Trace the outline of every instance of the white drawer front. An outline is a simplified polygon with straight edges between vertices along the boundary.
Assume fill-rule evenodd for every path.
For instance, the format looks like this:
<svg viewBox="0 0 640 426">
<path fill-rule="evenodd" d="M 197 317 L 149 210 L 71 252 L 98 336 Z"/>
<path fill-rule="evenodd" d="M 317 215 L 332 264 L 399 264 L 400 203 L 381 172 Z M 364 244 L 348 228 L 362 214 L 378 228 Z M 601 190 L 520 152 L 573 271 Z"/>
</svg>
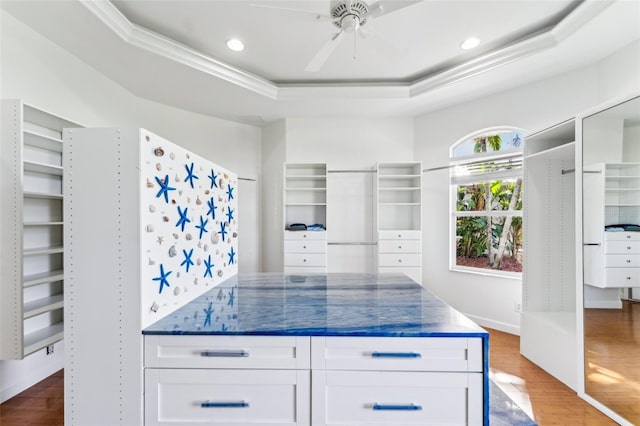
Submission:
<svg viewBox="0 0 640 426">
<path fill-rule="evenodd" d="M 381 240 L 378 244 L 379 249 L 379 253 L 421 253 L 421 240 Z"/>
<path fill-rule="evenodd" d="M 292 336 L 229 336 L 145 335 L 145 367 L 174 368 L 259 368 L 282 369 L 310 368 L 310 338 L 305 336 L 296 337 Z"/>
<path fill-rule="evenodd" d="M 311 240 L 308 241 L 304 240 L 286 240 L 284 243 L 284 249 L 286 253 L 327 253 L 327 245 L 325 241 Z"/>
<path fill-rule="evenodd" d="M 605 268 L 605 282 L 607 286 L 630 287 L 640 287 L 640 268 Z"/>
<path fill-rule="evenodd" d="M 378 236 L 379 240 L 392 240 L 396 239 L 413 240 L 421 240 L 421 231 L 417 230 L 396 230 L 394 231 L 379 231 Z"/>
<path fill-rule="evenodd" d="M 629 255 L 605 255 L 605 267 L 622 267 L 620 268 L 629 267 L 640 267 L 640 255 L 635 255 L 631 254 Z"/>
<path fill-rule="evenodd" d="M 284 240 L 326 240 L 326 231 L 284 231 Z"/>
<path fill-rule="evenodd" d="M 421 284 L 422 278 L 422 269 L 419 267 L 413 267 L 409 268 L 405 267 L 379 267 L 378 270 L 379 273 L 401 273 L 405 274 L 410 278 L 416 282 L 416 283 Z"/>
<path fill-rule="evenodd" d="M 337 426 L 342 425 L 387 425 L 391 426 L 406 425 L 483 425 L 483 382 L 481 373 L 383 372 L 312 371 L 312 424 Z"/>
<path fill-rule="evenodd" d="M 379 267 L 419 267 L 421 260 L 421 254 L 397 254 L 379 253 Z"/>
<path fill-rule="evenodd" d="M 428 337 L 423 338 L 403 337 L 394 338 L 376 337 L 311 337 L 312 359 L 312 368 L 322 370 L 360 370 L 383 371 L 463 371 L 482 372 L 482 342 L 480 338 Z"/>
<path fill-rule="evenodd" d="M 201 370 L 171 369 L 145 369 L 145 425 L 191 424 L 236 425 L 309 425 L 310 410 L 309 397 L 310 388 L 309 371 L 281 370 Z"/>
<path fill-rule="evenodd" d="M 605 241 L 605 254 L 640 254 L 640 241 L 611 241 L 607 240 L 609 241 Z"/>
<path fill-rule="evenodd" d="M 630 241 L 628 240 L 636 241 L 640 241 L 640 232 L 605 232 L 605 240 L 610 241 L 621 240 Z"/>
<path fill-rule="evenodd" d="M 284 266 L 287 267 L 293 267 L 316 266 L 327 266 L 327 258 L 326 254 L 308 253 L 309 254 L 299 253 L 285 253 Z"/>
</svg>

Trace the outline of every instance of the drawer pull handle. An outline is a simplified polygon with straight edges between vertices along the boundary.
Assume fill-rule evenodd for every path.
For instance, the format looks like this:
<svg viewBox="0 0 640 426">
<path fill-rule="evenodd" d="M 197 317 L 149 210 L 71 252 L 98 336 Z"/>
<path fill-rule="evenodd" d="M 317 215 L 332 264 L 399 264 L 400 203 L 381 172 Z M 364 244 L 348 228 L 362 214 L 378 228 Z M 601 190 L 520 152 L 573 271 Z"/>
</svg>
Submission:
<svg viewBox="0 0 640 426">
<path fill-rule="evenodd" d="M 303 245 L 303 249 L 306 249 L 308 247 L 305 245 Z"/>
<path fill-rule="evenodd" d="M 626 276 L 627 281 L 628 280 L 631 280 L 631 276 Z"/>
<path fill-rule="evenodd" d="M 421 354 L 420 353 L 410 352 L 374 352 L 370 355 L 374 358 L 421 358 Z"/>
<path fill-rule="evenodd" d="M 422 406 L 418 405 L 410 404 L 402 405 L 404 404 L 381 404 L 375 403 L 372 407 L 373 410 L 380 411 L 417 411 L 422 410 Z"/>
<path fill-rule="evenodd" d="M 244 401 L 232 402 L 218 401 L 220 402 L 214 401 L 206 401 L 199 404 L 203 408 L 244 408 L 249 407 L 249 403 Z"/>
<path fill-rule="evenodd" d="M 585 243 L 582 245 L 587 246 L 600 246 L 600 243 Z"/>
<path fill-rule="evenodd" d="M 400 245 L 399 244 L 398 249 L 402 249 L 402 246 Z"/>
<path fill-rule="evenodd" d="M 631 263 L 631 260 L 630 259 L 626 259 L 626 263 Z"/>
<path fill-rule="evenodd" d="M 631 246 L 627 246 L 627 249 L 630 250 L 631 250 L 632 247 Z"/>
<path fill-rule="evenodd" d="M 217 351 L 203 351 L 199 353 L 203 357 L 231 357 L 235 358 L 242 357 L 248 357 L 250 353 L 243 350 L 238 351 L 232 350 L 221 350 Z"/>
</svg>

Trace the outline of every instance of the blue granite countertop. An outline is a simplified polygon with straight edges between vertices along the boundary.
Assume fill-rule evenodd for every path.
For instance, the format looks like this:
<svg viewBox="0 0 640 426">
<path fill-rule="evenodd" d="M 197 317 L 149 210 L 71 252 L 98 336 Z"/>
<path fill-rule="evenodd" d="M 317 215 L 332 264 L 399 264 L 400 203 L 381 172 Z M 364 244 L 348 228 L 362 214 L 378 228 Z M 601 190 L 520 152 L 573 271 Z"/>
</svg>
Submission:
<svg viewBox="0 0 640 426">
<path fill-rule="evenodd" d="M 277 273 L 256 273 L 235 275 L 142 331 L 146 334 L 219 334 L 254 335 L 342 336 L 467 337 L 487 337 L 488 333 L 443 301 L 404 275 L 398 274 L 358 274 L 288 275 Z"/>
</svg>

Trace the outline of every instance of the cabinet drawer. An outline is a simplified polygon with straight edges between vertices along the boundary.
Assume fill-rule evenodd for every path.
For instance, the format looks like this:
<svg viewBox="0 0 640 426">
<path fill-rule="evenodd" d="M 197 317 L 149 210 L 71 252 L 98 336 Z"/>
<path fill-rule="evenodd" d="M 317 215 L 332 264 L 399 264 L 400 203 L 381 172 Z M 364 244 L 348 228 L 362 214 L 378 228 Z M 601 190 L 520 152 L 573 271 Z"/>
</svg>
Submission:
<svg viewBox="0 0 640 426">
<path fill-rule="evenodd" d="M 626 268 L 640 267 L 640 255 L 636 254 L 631 254 L 627 255 L 605 255 L 605 267 L 617 267 Z"/>
<path fill-rule="evenodd" d="M 392 426 L 403 425 L 483 425 L 483 381 L 481 373 L 463 373 L 447 372 L 440 373 L 418 372 L 358 372 L 336 371 L 312 371 L 312 425 L 387 425 Z"/>
<path fill-rule="evenodd" d="M 390 231 L 392 230 L 386 231 L 379 231 L 378 236 L 379 240 L 392 240 L 396 239 L 413 240 L 421 240 L 421 231 L 417 230 L 398 230 Z"/>
<path fill-rule="evenodd" d="M 604 242 L 605 254 L 627 254 L 631 253 L 636 254 L 640 254 L 640 241 L 612 241 L 608 240 Z"/>
<path fill-rule="evenodd" d="M 607 286 L 632 287 L 640 287 L 640 268 L 605 268 L 605 282 Z"/>
<path fill-rule="evenodd" d="M 309 371 L 281 370 L 231 370 L 145 369 L 145 425 L 195 424 L 232 425 L 309 425 L 310 410 L 309 397 L 310 388 Z"/>
<path fill-rule="evenodd" d="M 380 253 L 379 256 L 379 263 L 378 263 L 380 267 L 400 266 L 411 267 L 419 267 L 421 260 L 421 254 L 394 254 Z"/>
<path fill-rule="evenodd" d="M 306 254 L 302 253 L 285 253 L 284 266 L 287 267 L 317 266 L 327 266 L 327 258 L 326 254 L 320 254 L 310 253 Z"/>
<path fill-rule="evenodd" d="M 326 231 L 284 231 L 284 240 L 326 240 Z"/>
<path fill-rule="evenodd" d="M 372 337 L 311 337 L 312 368 L 323 370 L 361 370 L 384 371 L 463 371 L 482 372 L 482 342 L 481 338 L 433 337 L 418 338 L 412 337 Z"/>
<path fill-rule="evenodd" d="M 310 337 L 280 336 L 232 336 L 144 335 L 145 351 L 145 367 L 172 368 L 258 368 L 285 369 L 308 368 L 310 364 Z"/>
<path fill-rule="evenodd" d="M 284 247 L 285 253 L 327 253 L 327 245 L 325 241 L 311 240 L 308 241 L 304 240 L 286 240 L 284 243 Z"/>
<path fill-rule="evenodd" d="M 640 232 L 605 232 L 605 240 L 610 241 L 617 241 L 622 240 L 627 241 L 631 240 L 632 241 L 640 241 Z"/>
<path fill-rule="evenodd" d="M 381 240 L 378 245 L 379 253 L 421 253 L 421 240 Z"/>
</svg>

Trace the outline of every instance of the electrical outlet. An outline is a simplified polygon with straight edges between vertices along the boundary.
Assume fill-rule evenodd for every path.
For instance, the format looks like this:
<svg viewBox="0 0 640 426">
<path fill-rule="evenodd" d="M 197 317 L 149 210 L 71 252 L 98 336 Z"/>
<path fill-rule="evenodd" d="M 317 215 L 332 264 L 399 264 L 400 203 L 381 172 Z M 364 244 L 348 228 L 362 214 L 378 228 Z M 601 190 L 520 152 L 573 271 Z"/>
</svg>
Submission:
<svg viewBox="0 0 640 426">
<path fill-rule="evenodd" d="M 520 302 L 515 302 L 514 305 L 514 311 L 517 312 L 521 312 L 522 310 L 522 306 Z"/>
<path fill-rule="evenodd" d="M 54 350 L 54 345 L 48 345 L 46 348 L 46 354 L 49 355 L 53 354 Z"/>
</svg>

